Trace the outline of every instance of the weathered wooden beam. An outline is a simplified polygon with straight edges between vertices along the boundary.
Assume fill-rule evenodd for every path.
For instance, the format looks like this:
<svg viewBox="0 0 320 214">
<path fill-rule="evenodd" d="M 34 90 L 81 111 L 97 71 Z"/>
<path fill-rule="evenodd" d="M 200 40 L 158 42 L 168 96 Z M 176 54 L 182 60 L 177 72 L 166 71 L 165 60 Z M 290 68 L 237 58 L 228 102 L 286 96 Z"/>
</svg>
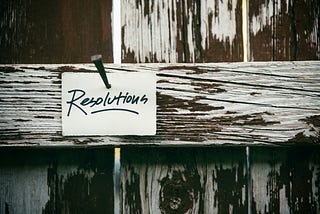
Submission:
<svg viewBox="0 0 320 214">
<path fill-rule="evenodd" d="M 1 162 L 0 163 L 0 213 L 101 213 L 114 213 L 114 189 L 113 185 L 114 153 L 113 149 L 58 149 L 54 150 L 40 149 L 20 149 L 2 148 L 0 151 Z"/>
<path fill-rule="evenodd" d="M 239 63 L 195 64 L 140 64 L 106 65 L 106 71 L 111 72 L 137 72 L 141 71 L 156 72 L 158 77 L 157 84 L 157 134 L 153 136 L 142 137 L 136 136 L 110 137 L 63 137 L 61 133 L 61 72 L 96 72 L 93 65 L 0 65 L 0 79 L 1 83 L 0 94 L 0 146 L 73 146 L 77 145 L 90 146 L 115 146 L 132 144 L 145 145 L 248 145 L 281 145 L 304 144 L 319 144 L 320 98 L 320 62 L 316 61 L 308 62 Z"/>
</svg>

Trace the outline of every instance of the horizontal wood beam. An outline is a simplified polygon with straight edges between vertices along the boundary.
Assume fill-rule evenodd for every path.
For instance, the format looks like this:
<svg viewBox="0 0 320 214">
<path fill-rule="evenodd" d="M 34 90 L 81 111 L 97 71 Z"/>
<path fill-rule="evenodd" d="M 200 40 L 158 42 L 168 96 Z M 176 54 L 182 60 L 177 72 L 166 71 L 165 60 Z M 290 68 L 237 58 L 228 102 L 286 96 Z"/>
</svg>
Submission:
<svg viewBox="0 0 320 214">
<path fill-rule="evenodd" d="M 320 62 L 316 61 L 306 62 L 272 62 L 238 63 L 186 64 L 139 64 L 105 65 L 107 72 L 138 72 L 142 71 L 155 72 L 157 76 L 157 132 L 156 136 L 88 137 L 63 137 L 61 131 L 61 72 L 97 72 L 93 64 L 27 65 L 0 65 L 0 146 L 120 146 L 124 145 L 191 146 L 244 145 L 282 145 L 309 144 L 316 145 L 320 143 L 319 135 L 320 131 Z"/>
</svg>

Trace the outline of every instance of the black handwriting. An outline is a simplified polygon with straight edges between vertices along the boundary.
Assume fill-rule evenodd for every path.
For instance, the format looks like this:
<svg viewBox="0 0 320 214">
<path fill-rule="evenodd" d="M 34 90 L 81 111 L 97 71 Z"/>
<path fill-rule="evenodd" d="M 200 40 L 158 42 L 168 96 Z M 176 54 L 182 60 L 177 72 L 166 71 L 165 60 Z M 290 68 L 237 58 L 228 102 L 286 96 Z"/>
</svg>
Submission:
<svg viewBox="0 0 320 214">
<path fill-rule="evenodd" d="M 149 101 L 146 94 L 142 95 L 132 95 L 128 92 L 121 92 L 117 95 L 111 95 L 109 91 L 104 97 L 86 97 L 86 91 L 79 89 L 74 89 L 67 92 L 73 95 L 72 96 L 71 100 L 66 102 L 69 106 L 67 116 L 71 114 L 72 109 L 78 109 L 86 115 L 88 114 L 86 108 L 100 107 L 101 109 L 90 112 L 93 114 L 101 112 L 114 110 L 121 111 L 125 111 L 130 112 L 135 114 L 139 114 L 138 112 L 127 108 L 115 108 L 109 109 L 104 107 L 110 105 L 114 105 L 118 106 L 122 104 L 131 104 L 129 105 L 145 104 Z"/>
</svg>

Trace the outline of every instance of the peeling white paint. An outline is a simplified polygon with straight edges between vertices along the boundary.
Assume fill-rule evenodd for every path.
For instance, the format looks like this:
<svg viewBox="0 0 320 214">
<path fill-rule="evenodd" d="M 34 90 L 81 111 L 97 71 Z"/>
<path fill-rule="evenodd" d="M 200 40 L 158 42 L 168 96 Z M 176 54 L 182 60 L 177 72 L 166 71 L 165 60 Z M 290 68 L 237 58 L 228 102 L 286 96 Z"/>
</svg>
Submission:
<svg viewBox="0 0 320 214">
<path fill-rule="evenodd" d="M 176 62 L 176 53 L 173 51 L 176 46 L 176 41 L 170 38 L 175 38 L 176 30 L 176 8 L 176 2 L 172 0 L 161 2 L 160 1 L 149 3 L 149 5 L 144 5 L 145 1 L 141 1 L 141 5 L 137 5 L 135 1 L 122 0 L 122 7 L 122 15 L 123 41 L 123 46 L 125 46 L 125 52 L 134 53 L 135 61 L 142 62 L 151 61 L 154 57 L 157 61 Z M 145 10 L 146 7 L 150 11 L 149 15 L 144 16 Z M 175 17 L 174 20 L 168 19 L 168 15 Z M 132 35 L 139 35 L 133 38 Z"/>
<path fill-rule="evenodd" d="M 264 2 L 266 3 L 260 5 L 259 10 L 259 14 L 256 16 L 251 17 L 251 20 L 249 21 L 250 25 L 250 31 L 255 35 L 260 31 L 264 29 L 266 25 L 267 26 L 272 26 L 272 22 L 273 16 L 280 16 L 280 14 L 284 14 L 288 13 L 289 7 L 289 0 L 286 0 L 286 4 L 285 2 L 286 7 L 284 8 L 281 7 L 283 3 L 277 0 L 273 1 L 272 0 L 268 0 Z"/>
<path fill-rule="evenodd" d="M 251 24 L 250 29 L 251 31 L 255 36 L 259 31 L 263 30 L 265 26 L 267 26 L 271 25 L 271 18 L 273 15 L 273 3 L 271 0 L 266 4 L 261 4 L 259 9 L 259 13 L 258 16 L 255 16 L 251 17 L 250 26 Z"/>
<path fill-rule="evenodd" d="M 299 133 L 304 132 L 306 136 L 316 136 L 318 129 L 305 122 L 305 118 L 319 114 L 319 101 L 318 97 L 320 84 L 319 78 L 319 61 L 309 62 L 225 63 L 201 64 L 186 65 L 164 64 L 137 64 L 105 65 L 107 72 L 122 72 L 135 71 L 158 72 L 158 92 L 165 97 L 168 96 L 180 100 L 179 105 L 169 107 L 171 101 L 167 100 L 158 106 L 159 135 L 145 144 L 150 145 L 156 144 L 161 145 L 200 145 L 198 140 L 188 142 L 188 140 L 179 139 L 179 134 L 185 134 L 185 130 L 192 130 L 195 124 L 199 129 L 202 124 L 204 129 L 199 132 L 200 137 L 190 136 L 201 140 L 201 145 L 232 143 L 236 145 L 241 144 L 264 144 L 281 143 L 286 144 L 287 140 L 292 139 Z M 23 137 L 22 139 L 16 138 L 9 140 L 2 139 L 3 146 L 8 145 L 16 146 L 27 145 L 32 146 L 31 142 L 38 142 L 33 146 L 71 146 L 82 141 L 84 146 L 95 145 L 123 145 L 136 143 L 136 140 L 113 137 L 78 138 L 79 142 L 75 142 L 71 139 L 60 139 L 61 123 L 61 93 L 58 70 L 62 65 L 15 65 L 16 72 L 2 72 L 4 78 L 3 88 L 0 92 L 2 99 L 0 104 L 1 124 L 0 129 L 9 136 L 16 136 L 19 132 Z M 62 66 L 70 66 L 70 71 L 81 69 L 86 71 L 95 69 L 93 64 L 67 65 Z M 237 123 L 229 125 L 220 119 L 224 117 L 237 119 Z M 221 130 L 206 130 L 213 128 L 206 123 L 210 118 Z M 184 114 L 190 114 L 194 119 L 185 121 L 186 117 L 179 117 Z M 176 139 L 169 137 L 166 133 L 177 133 Z M 251 120 L 261 121 L 262 125 L 249 123 Z M 173 115 L 179 120 L 178 124 L 169 117 Z M 195 108 L 187 108 L 188 103 L 195 104 Z M 210 87 L 212 83 L 220 85 Z M 48 89 L 46 92 L 40 91 L 44 88 Z M 29 91 L 35 91 L 31 95 Z M 222 89 L 220 93 L 215 92 Z M 173 114 L 171 110 L 176 110 Z"/>
<path fill-rule="evenodd" d="M 235 13 L 238 0 L 232 0 L 231 3 L 232 7 L 230 11 L 228 8 L 228 1 L 216 1 L 210 0 L 201 5 L 201 21 L 202 19 L 201 28 L 201 34 L 203 39 L 202 42 L 202 48 L 205 49 L 214 48 L 210 46 L 209 39 L 210 35 L 214 37 L 220 41 L 227 42 L 231 45 L 236 35 L 236 15 Z M 212 20 L 210 23 L 209 17 L 212 16 Z M 218 5 L 214 4 L 218 3 Z M 214 9 L 217 8 L 217 12 L 216 9 Z"/>
<path fill-rule="evenodd" d="M 178 62 L 178 53 L 177 47 L 178 43 L 185 39 L 189 56 L 184 56 L 182 52 L 183 58 L 190 57 L 186 60 L 195 61 L 196 55 L 195 27 L 193 21 L 193 13 L 197 13 L 191 8 L 199 6 L 188 5 L 188 1 L 182 2 L 170 0 L 168 1 L 150 1 L 148 5 L 144 5 L 146 1 L 141 1 L 141 4 L 137 4 L 137 1 L 122 0 L 122 27 L 123 31 L 122 52 L 122 60 L 126 53 L 134 53 L 134 60 L 138 62 L 156 61 L 163 62 Z M 214 48 L 210 43 L 210 37 L 219 40 L 217 41 L 228 43 L 232 48 L 232 43 L 236 35 L 236 7 L 238 1 L 232 0 L 228 7 L 228 1 L 224 0 L 218 1 L 211 0 L 201 1 L 200 9 L 201 13 L 200 29 L 201 37 L 201 46 L 203 50 Z M 185 38 L 183 38 L 182 25 L 183 27 L 183 14 L 186 14 L 185 21 L 186 27 Z M 177 9 L 185 10 L 178 14 Z M 146 8 L 150 11 L 144 16 Z M 214 5 L 216 1 L 219 5 Z M 208 18 L 212 15 L 212 19 Z M 136 35 L 134 38 L 132 35 Z"/>
</svg>

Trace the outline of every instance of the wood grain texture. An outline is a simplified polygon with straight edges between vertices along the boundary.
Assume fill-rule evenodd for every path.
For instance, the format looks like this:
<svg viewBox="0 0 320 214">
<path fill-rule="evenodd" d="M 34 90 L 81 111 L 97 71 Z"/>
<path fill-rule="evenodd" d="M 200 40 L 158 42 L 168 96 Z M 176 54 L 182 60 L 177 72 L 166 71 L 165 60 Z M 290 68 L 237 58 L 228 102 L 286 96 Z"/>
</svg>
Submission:
<svg viewBox="0 0 320 214">
<path fill-rule="evenodd" d="M 82 149 L 47 150 L 19 149 L 15 149 L 1 148 L 0 153 L 0 213 L 59 213 L 63 214 L 72 213 L 113 213 L 114 202 L 113 199 L 113 163 L 114 158 L 113 149 L 86 150 Z"/>
<path fill-rule="evenodd" d="M 126 72 L 145 71 L 157 73 L 157 132 L 156 136 L 90 137 L 62 137 L 61 130 L 61 72 L 87 71 L 95 71 L 94 65 L 29 65 L 1 66 L 0 110 L 1 117 L 0 124 L 0 140 L 1 146 L 99 146 L 114 146 L 131 144 L 144 145 L 177 145 L 181 146 L 192 145 L 270 145 L 319 144 L 320 97 L 320 76 L 319 72 L 320 62 L 310 62 L 250 63 L 180 64 L 166 64 L 106 65 L 107 72 Z"/>
<path fill-rule="evenodd" d="M 251 171 L 253 204 L 252 209 L 252 213 L 259 213 L 263 214 L 270 213 L 320 213 L 320 199 L 319 195 L 320 185 L 320 170 L 319 147 L 293 147 L 291 148 L 251 148 Z"/>
<path fill-rule="evenodd" d="M 249 41 L 250 61 L 257 61 L 284 60 L 313 60 L 320 59 L 320 37 L 319 39 L 320 32 L 319 25 L 320 5 L 318 0 L 306 0 L 300 1 L 292 0 L 288 1 L 280 0 L 257 0 L 255 1 L 249 1 Z"/>
<path fill-rule="evenodd" d="M 32 0 L 12 0 L 8 1 L 2 1 L 0 5 L 0 63 L 77 63 L 90 62 L 90 56 L 98 53 L 103 54 L 104 58 L 107 62 L 112 62 L 112 36 L 111 23 L 112 1 L 107 1 L 101 0 L 97 1 L 77 0 L 58 0 L 47 2 Z"/>
<path fill-rule="evenodd" d="M 175 213 L 247 213 L 246 196 L 246 190 L 245 157 L 244 148 L 217 148 L 213 149 L 179 148 L 134 148 L 125 148 L 121 150 L 121 196 L 121 213 L 139 213 L 143 214 L 152 213 L 156 214 Z"/>
<path fill-rule="evenodd" d="M 121 203 L 122 213 L 244 213 L 248 213 L 247 207 L 248 197 L 252 196 L 251 214 L 280 213 L 319 213 L 320 168 L 319 147 L 294 146 L 277 148 L 255 147 L 250 147 L 250 179 L 245 171 L 245 152 L 243 147 L 199 148 L 135 148 L 127 147 L 122 149 L 121 158 Z M 252 182 L 248 188 L 248 181 Z M 251 194 L 246 193 L 249 189 Z"/>
<path fill-rule="evenodd" d="M 180 0 L 182 1 L 171 0 L 167 1 L 163 0 L 152 1 L 146 0 L 133 1 L 127 0 L 122 0 L 122 58 L 123 62 L 165 62 L 169 63 L 184 62 L 210 62 L 233 61 L 242 61 L 243 57 L 242 49 L 242 25 L 241 20 L 242 14 L 241 5 L 241 1 L 231 0 L 226 1 L 206 0 Z"/>
</svg>

